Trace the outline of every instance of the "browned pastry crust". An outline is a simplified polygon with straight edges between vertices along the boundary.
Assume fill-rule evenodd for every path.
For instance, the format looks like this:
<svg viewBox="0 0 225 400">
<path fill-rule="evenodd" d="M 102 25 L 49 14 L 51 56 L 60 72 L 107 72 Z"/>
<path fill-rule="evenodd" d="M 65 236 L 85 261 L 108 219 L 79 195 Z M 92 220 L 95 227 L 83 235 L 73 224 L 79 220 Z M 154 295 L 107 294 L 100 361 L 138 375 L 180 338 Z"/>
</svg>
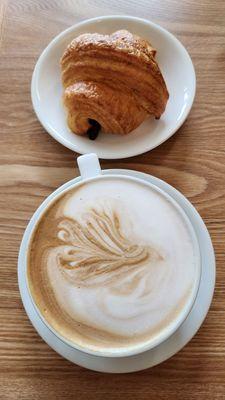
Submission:
<svg viewBox="0 0 225 400">
<path fill-rule="evenodd" d="M 122 29 L 110 35 L 93 34 L 89 33 L 81 35 L 73 40 L 66 50 L 61 59 L 62 79 L 65 90 L 64 97 L 64 102 L 68 110 L 68 124 L 71 130 L 77 134 L 84 135 L 90 126 L 88 119 L 93 119 L 99 122 L 104 132 L 127 134 L 140 125 L 149 114 L 159 118 L 164 111 L 169 96 L 164 79 L 154 58 L 156 51 L 147 41 Z"/>
</svg>

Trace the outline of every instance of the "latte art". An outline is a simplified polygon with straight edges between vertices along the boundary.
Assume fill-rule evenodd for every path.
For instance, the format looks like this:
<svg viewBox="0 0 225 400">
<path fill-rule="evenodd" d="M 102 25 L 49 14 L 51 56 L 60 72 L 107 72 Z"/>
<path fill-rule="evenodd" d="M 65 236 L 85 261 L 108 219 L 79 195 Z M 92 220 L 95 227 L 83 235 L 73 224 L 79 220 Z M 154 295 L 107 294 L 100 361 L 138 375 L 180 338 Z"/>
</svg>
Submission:
<svg viewBox="0 0 225 400">
<path fill-rule="evenodd" d="M 28 268 L 28 279 L 31 292 L 37 306 L 49 324 L 68 340 L 84 348 L 103 351 L 133 347 L 150 340 L 174 321 L 188 302 L 194 286 L 196 277 L 196 262 L 192 239 L 186 224 L 173 205 L 164 196 L 147 186 L 120 178 L 105 178 L 101 180 L 91 181 L 67 192 L 51 205 L 42 217 L 33 235 L 29 251 Z"/>
<path fill-rule="evenodd" d="M 108 201 L 106 207 L 99 210 L 92 208 L 84 213 L 81 217 L 81 222 L 70 219 L 63 219 L 58 225 L 58 237 L 61 241 L 66 243 L 66 246 L 60 246 L 54 250 L 52 255 L 55 260 L 50 260 L 61 269 L 63 275 L 68 281 L 76 286 L 88 286 L 100 283 L 104 285 L 114 279 L 116 275 L 122 275 L 125 271 L 129 274 L 131 269 L 138 270 L 143 263 L 150 261 L 150 258 L 160 258 L 156 251 L 147 246 L 136 243 L 124 235 L 121 231 L 121 224 L 119 215 Z"/>
</svg>

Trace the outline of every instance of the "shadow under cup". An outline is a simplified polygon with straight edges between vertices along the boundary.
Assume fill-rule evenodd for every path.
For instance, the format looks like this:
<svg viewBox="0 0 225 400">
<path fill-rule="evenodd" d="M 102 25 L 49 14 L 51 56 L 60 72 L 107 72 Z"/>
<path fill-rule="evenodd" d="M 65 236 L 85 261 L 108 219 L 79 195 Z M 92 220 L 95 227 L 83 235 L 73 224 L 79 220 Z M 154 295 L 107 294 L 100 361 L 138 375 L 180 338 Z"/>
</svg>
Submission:
<svg viewBox="0 0 225 400">
<path fill-rule="evenodd" d="M 32 301 L 39 316 L 48 328 L 61 340 L 74 348 L 87 353 L 105 357 L 123 357 L 140 353 L 157 346 L 174 333 L 190 313 L 198 291 L 201 273 L 200 251 L 197 238 L 191 223 L 183 210 L 170 196 L 154 185 L 132 177 L 117 175 L 102 175 L 99 166 L 95 172 L 95 176 L 91 176 L 79 162 L 82 180 L 62 192 L 49 201 L 37 221 L 30 236 L 26 261 L 27 269 L 26 281 Z M 156 232 L 159 236 L 161 232 L 167 231 L 163 237 L 166 250 L 161 246 L 154 246 L 150 231 L 146 230 L 148 226 L 147 222 L 143 229 L 133 232 L 134 220 L 130 224 L 128 208 L 139 204 L 136 217 L 144 223 L 148 218 L 146 214 L 142 217 L 144 207 L 152 213 L 151 226 L 157 228 L 157 216 L 154 210 L 153 200 L 161 199 L 173 212 L 170 217 L 176 216 L 183 224 L 188 233 L 193 252 L 192 264 L 194 265 L 191 288 L 183 297 L 182 301 L 172 314 L 168 314 L 160 325 L 160 317 L 156 331 L 148 329 L 152 315 L 157 319 L 157 310 L 153 306 L 160 304 L 159 314 L 169 307 L 177 285 L 182 294 L 182 267 L 167 274 L 173 285 L 171 289 L 165 286 L 162 299 L 158 303 L 150 292 L 157 293 L 152 286 L 157 272 L 154 267 L 161 268 L 160 277 L 156 282 L 161 283 L 164 275 L 163 268 L 171 267 L 172 263 L 164 262 L 173 247 L 173 227 L 162 229 Z M 103 200 L 104 206 L 96 201 L 96 193 L 101 195 L 103 188 L 107 195 Z M 98 240 L 98 248 L 103 249 L 102 253 L 90 254 L 96 247 L 96 236 Z M 91 192 L 94 205 L 86 201 Z M 160 201 L 154 201 L 155 210 L 159 209 Z M 86 247 L 80 250 L 83 235 Z M 112 253 L 108 261 L 106 256 L 108 248 Z M 67 210 L 66 218 L 62 217 L 63 209 Z M 183 255 L 185 266 L 190 261 Z M 144 334 L 136 333 L 142 326 Z M 110 311 L 110 317 L 106 318 L 103 314 Z M 135 293 L 132 292 L 132 283 L 135 283 Z M 104 199 L 113 197 L 108 204 Z M 75 306 L 70 304 L 71 298 L 75 302 Z M 134 314 L 138 312 L 140 303 L 140 316 Z M 185 251 L 181 235 L 180 242 Z M 148 309 L 152 303 L 152 314 Z M 61 284 L 60 277 L 67 283 Z M 74 209 L 76 209 L 76 217 L 74 220 Z M 160 296 L 160 284 L 157 290 Z M 59 302 L 59 293 L 63 294 Z M 130 322 L 136 318 L 134 325 Z M 145 198 L 149 193 L 149 201 Z M 84 204 L 88 204 L 84 212 Z M 84 264 L 84 256 L 88 262 Z M 172 242 L 166 243 L 165 238 Z M 96 233 L 96 227 L 101 230 Z M 165 207 L 165 220 L 167 215 Z M 107 237 L 103 238 L 103 232 Z M 118 336 L 116 330 L 120 331 Z"/>
</svg>

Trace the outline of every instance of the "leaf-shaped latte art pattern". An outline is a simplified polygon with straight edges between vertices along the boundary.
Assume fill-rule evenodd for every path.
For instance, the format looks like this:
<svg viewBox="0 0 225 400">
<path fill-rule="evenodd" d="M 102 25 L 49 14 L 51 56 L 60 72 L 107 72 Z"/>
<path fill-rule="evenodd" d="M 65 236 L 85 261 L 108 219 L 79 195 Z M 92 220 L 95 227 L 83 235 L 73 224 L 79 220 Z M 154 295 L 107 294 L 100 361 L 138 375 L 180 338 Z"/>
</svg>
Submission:
<svg viewBox="0 0 225 400">
<path fill-rule="evenodd" d="M 59 267 L 68 280 L 78 285 L 88 285 L 100 276 L 105 282 L 109 279 L 113 279 L 114 274 L 121 274 L 128 268 L 138 268 L 151 258 L 160 258 L 159 254 L 148 246 L 135 243 L 122 233 L 120 219 L 118 213 L 110 209 L 106 211 L 103 207 L 100 211 L 96 208 L 92 208 L 82 215 L 81 221 L 66 218 L 60 221 L 58 225 L 58 238 L 62 241 L 66 243 L 66 246 L 59 246 L 57 253 L 57 263 Z"/>
</svg>

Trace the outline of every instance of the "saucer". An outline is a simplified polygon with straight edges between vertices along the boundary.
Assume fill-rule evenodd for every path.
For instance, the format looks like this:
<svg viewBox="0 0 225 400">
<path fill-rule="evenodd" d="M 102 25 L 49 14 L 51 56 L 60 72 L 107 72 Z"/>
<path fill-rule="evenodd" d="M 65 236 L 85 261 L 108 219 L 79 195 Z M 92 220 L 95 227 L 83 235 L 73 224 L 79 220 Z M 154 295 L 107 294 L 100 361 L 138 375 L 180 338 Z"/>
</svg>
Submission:
<svg viewBox="0 0 225 400">
<path fill-rule="evenodd" d="M 150 21 L 130 16 L 105 16 L 87 20 L 75 25 L 64 31 L 54 38 L 39 57 L 33 73 L 31 91 L 33 106 L 37 116 L 43 126 L 53 138 L 65 146 L 74 151 L 82 154 L 95 152 L 99 158 L 108 159 L 119 159 L 134 156 L 148 151 L 158 146 L 174 134 L 186 119 L 191 108 L 195 96 L 196 84 L 195 72 L 191 59 L 183 45 L 168 31 Z M 60 64 L 60 59 L 68 44 L 77 36 L 86 32 L 98 32 L 106 35 L 120 29 L 126 29 L 150 41 L 157 50 L 156 59 L 165 79 L 170 95 L 165 112 L 158 121 L 150 117 L 130 134 L 124 136 L 107 134 L 100 134 L 96 141 L 91 141 L 85 136 L 79 136 L 71 132 L 67 125 L 66 114 L 62 100 L 63 89 L 61 81 Z"/>
<path fill-rule="evenodd" d="M 30 221 L 24 234 L 20 249 L 18 263 L 18 276 L 20 293 L 25 309 L 30 320 L 37 331 L 46 343 L 57 352 L 64 357 L 74 363 L 84 367 L 95 371 L 113 373 L 125 373 L 139 371 L 156 365 L 168 359 L 180 350 L 188 343 L 198 330 L 206 316 L 211 303 L 215 284 L 215 259 L 214 252 L 210 237 L 205 224 L 196 210 L 192 205 L 181 193 L 165 182 L 155 177 L 140 172 L 122 169 L 115 169 L 111 170 L 103 170 L 103 174 L 110 174 L 114 173 L 124 175 L 133 176 L 147 181 L 157 186 L 169 194 L 183 209 L 191 221 L 199 242 L 202 262 L 202 273 L 198 295 L 191 311 L 187 318 L 176 332 L 164 342 L 153 349 L 140 354 L 121 358 L 109 358 L 96 356 L 81 352 L 64 343 L 50 331 L 37 314 L 27 289 L 25 275 L 26 266 L 24 262 L 27 243 L 32 228 L 39 215 L 53 197 L 67 187 L 80 180 L 80 176 L 68 182 L 59 188 L 46 199 L 34 214 Z"/>
</svg>

